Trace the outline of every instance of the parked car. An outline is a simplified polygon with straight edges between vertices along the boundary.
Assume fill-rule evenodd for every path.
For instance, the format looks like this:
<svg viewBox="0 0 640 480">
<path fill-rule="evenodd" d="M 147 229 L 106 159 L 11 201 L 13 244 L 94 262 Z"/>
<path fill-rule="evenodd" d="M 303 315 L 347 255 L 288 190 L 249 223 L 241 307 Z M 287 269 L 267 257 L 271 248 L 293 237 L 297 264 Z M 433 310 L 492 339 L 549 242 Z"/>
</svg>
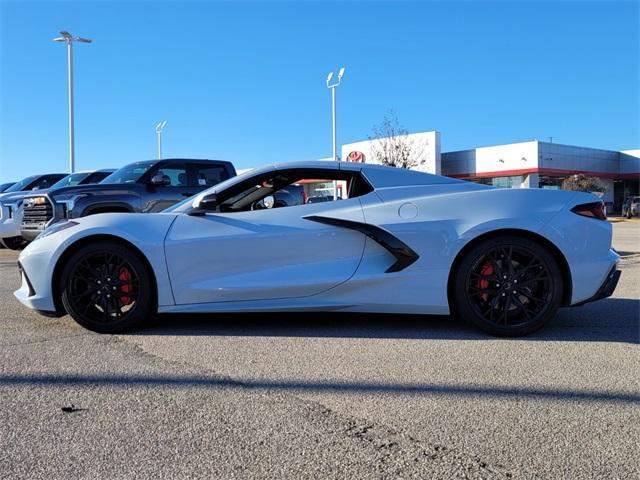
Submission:
<svg viewBox="0 0 640 480">
<path fill-rule="evenodd" d="M 114 172 L 97 185 L 77 186 L 58 189 L 39 195 L 32 195 L 25 198 L 21 234 L 24 239 L 31 241 L 50 225 L 64 219 L 74 219 L 98 213 L 115 212 L 157 212 L 235 175 L 235 169 L 230 162 L 214 160 L 167 159 L 137 162 L 127 165 Z"/>
<path fill-rule="evenodd" d="M 6 182 L 8 183 L 4 183 L 0 184 L 0 193 L 4 192 L 5 190 L 9 188 L 15 184 L 15 182 Z"/>
<path fill-rule="evenodd" d="M 117 332 L 134 327 L 157 312 L 191 312 L 334 311 L 440 314 L 454 313 L 492 334 L 514 336 L 534 332 L 553 318 L 560 306 L 579 305 L 611 295 L 619 280 L 618 256 L 611 248 L 612 229 L 599 198 L 590 193 L 535 189 L 501 189 L 404 169 L 349 162 L 302 162 L 264 167 L 226 181 L 159 214 L 103 214 L 61 222 L 50 227 L 19 256 L 23 284 L 14 294 L 27 307 L 54 315 L 70 314 L 81 326 L 100 332 Z M 262 200 L 309 179 L 337 180 L 348 186 L 342 200 L 281 206 Z M 255 209 L 260 201 L 268 208 Z"/>
<path fill-rule="evenodd" d="M 622 206 L 622 217 L 630 218 L 635 215 L 637 216 L 640 215 L 640 196 L 635 196 L 633 197 L 628 197 L 625 201 Z"/>
<path fill-rule="evenodd" d="M 33 191 L 18 192 L 10 193 L 0 199 L 0 244 L 7 248 L 14 249 L 24 248 L 27 242 L 21 235 L 20 231 L 23 217 L 23 201 L 26 196 L 31 195 Z M 94 171 L 78 172 L 67 175 L 62 178 L 48 188 L 39 190 L 39 195 L 52 192 L 59 188 L 77 185 L 83 185 L 97 183 L 113 173 L 115 169 L 103 169 Z"/>
<path fill-rule="evenodd" d="M 0 194 L 0 201 L 6 195 L 10 193 L 37 190 L 48 188 L 59 180 L 69 175 L 65 173 L 55 173 L 53 174 L 36 175 L 27 177 L 15 183 Z"/>
</svg>

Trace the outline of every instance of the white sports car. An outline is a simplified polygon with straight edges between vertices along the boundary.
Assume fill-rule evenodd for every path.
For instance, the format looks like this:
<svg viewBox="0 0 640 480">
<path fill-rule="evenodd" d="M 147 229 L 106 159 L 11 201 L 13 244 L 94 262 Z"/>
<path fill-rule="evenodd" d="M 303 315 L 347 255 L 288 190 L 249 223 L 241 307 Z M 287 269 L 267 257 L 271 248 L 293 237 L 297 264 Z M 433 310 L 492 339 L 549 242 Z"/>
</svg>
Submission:
<svg viewBox="0 0 640 480">
<path fill-rule="evenodd" d="M 593 194 L 535 189 L 498 189 L 436 175 L 373 165 L 335 162 L 299 162 L 256 169 L 212 187 L 165 212 L 156 214 L 105 213 L 49 226 L 19 257 L 23 283 L 15 295 L 22 303 L 43 313 L 63 315 L 66 311 L 82 326 L 98 332 L 116 332 L 131 328 L 157 312 L 332 311 L 443 314 L 454 313 L 495 335 L 521 335 L 534 331 L 550 320 L 561 306 L 578 305 L 611 295 L 619 279 L 618 256 L 611 248 L 612 230 L 605 216 L 602 202 Z M 326 201 L 308 201 L 323 196 Z"/>
</svg>

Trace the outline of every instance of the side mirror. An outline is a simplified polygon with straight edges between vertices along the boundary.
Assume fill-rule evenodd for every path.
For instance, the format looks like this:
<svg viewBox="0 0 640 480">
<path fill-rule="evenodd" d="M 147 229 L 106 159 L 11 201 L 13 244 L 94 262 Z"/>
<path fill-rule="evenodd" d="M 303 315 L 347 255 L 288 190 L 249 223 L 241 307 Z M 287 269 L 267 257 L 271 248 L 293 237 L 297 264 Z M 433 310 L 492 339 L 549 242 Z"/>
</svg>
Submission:
<svg viewBox="0 0 640 480">
<path fill-rule="evenodd" d="M 206 211 L 215 210 L 218 206 L 218 201 L 216 193 L 210 193 L 201 198 L 198 204 L 198 208 Z"/>
<path fill-rule="evenodd" d="M 154 186 L 166 186 L 170 185 L 171 181 L 169 177 L 168 176 L 161 173 L 156 173 L 150 180 L 150 184 Z"/>
</svg>

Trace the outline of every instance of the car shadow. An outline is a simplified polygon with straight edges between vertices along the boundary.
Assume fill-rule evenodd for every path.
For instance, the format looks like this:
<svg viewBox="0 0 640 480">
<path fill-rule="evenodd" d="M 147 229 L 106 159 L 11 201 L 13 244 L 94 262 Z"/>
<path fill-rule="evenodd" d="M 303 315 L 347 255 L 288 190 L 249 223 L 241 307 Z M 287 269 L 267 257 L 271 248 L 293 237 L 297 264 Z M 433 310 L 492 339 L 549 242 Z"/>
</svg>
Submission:
<svg viewBox="0 0 640 480">
<path fill-rule="evenodd" d="M 484 333 L 463 319 L 449 316 L 351 313 L 337 312 L 305 312 L 255 313 L 180 314 L 164 314 L 157 317 L 145 327 L 129 332 L 133 335 L 151 336 L 155 335 L 180 336 L 266 336 L 352 338 L 418 339 L 439 340 L 484 340 L 496 338 Z M 541 330 L 517 340 L 536 341 L 567 341 L 640 343 L 640 300 L 611 298 L 579 307 L 561 309 L 556 318 Z"/>
</svg>

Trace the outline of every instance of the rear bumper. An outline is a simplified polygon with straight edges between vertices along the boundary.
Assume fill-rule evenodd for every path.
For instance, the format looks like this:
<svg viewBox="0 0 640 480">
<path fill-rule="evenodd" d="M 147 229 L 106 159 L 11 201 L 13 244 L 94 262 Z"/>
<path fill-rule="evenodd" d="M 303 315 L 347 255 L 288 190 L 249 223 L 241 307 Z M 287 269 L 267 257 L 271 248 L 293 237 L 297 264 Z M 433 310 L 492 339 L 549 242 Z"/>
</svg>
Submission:
<svg viewBox="0 0 640 480">
<path fill-rule="evenodd" d="M 616 288 L 619 281 L 621 275 L 621 271 L 616 269 L 618 268 L 615 264 L 596 293 L 591 297 L 572 306 L 579 306 L 611 296 Z"/>
</svg>

